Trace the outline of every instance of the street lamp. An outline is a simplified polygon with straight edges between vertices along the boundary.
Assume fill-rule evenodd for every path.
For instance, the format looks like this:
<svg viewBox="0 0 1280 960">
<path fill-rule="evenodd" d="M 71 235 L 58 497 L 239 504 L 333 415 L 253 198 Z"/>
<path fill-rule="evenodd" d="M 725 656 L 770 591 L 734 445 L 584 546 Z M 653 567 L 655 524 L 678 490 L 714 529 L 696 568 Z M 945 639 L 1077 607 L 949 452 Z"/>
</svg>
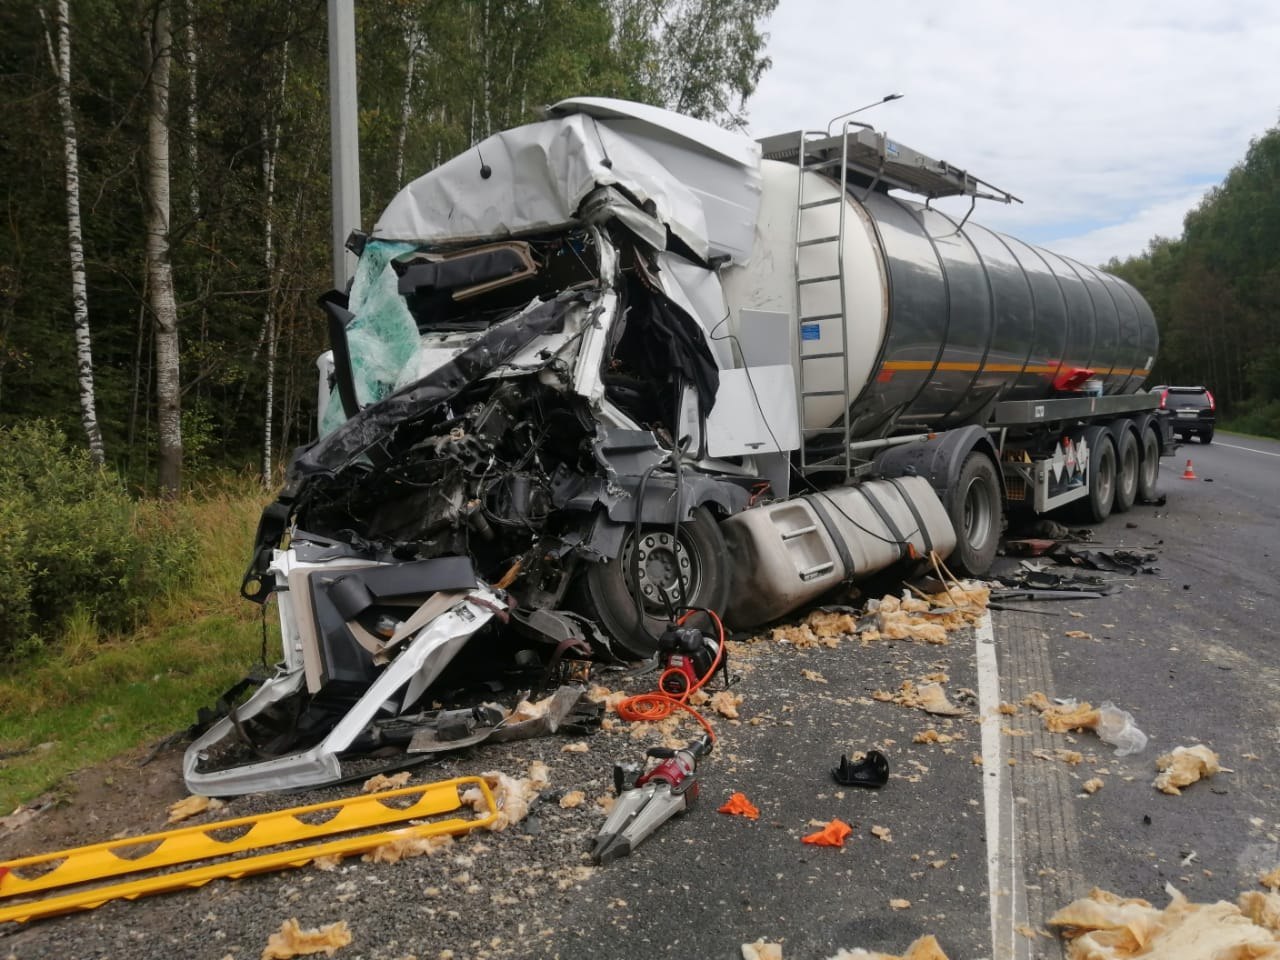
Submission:
<svg viewBox="0 0 1280 960">
<path fill-rule="evenodd" d="M 891 93 L 878 100 L 842 114 L 836 116 L 828 123 L 827 130 L 828 137 L 831 135 L 831 127 L 835 122 L 887 102 L 900 99 L 905 95 L 898 93 Z"/>
</svg>

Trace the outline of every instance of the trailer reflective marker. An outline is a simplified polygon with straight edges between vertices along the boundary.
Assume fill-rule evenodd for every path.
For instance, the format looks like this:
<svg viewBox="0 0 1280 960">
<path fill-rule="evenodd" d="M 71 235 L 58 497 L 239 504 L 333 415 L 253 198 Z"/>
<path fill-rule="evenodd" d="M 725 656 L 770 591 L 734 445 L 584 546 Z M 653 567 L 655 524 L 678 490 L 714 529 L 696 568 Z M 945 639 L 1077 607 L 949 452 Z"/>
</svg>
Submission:
<svg viewBox="0 0 1280 960">
<path fill-rule="evenodd" d="M 0 907 L 0 921 L 24 921 L 98 906 L 112 899 L 128 899 L 202 885 L 216 878 L 238 878 L 255 873 L 300 866 L 321 856 L 344 856 L 367 851 L 394 840 L 464 833 L 494 823 L 499 813 L 488 783 L 477 776 L 455 779 L 79 847 L 0 863 L 0 899 L 23 897 L 61 888 L 77 888 L 60 895 Z M 437 816 L 462 809 L 462 790 L 478 787 L 486 808 L 479 817 L 439 819 L 373 833 L 364 832 L 305 846 L 289 846 L 303 841 Z M 94 881 L 257 850 L 280 847 L 284 849 L 101 886 L 87 886 Z"/>
</svg>

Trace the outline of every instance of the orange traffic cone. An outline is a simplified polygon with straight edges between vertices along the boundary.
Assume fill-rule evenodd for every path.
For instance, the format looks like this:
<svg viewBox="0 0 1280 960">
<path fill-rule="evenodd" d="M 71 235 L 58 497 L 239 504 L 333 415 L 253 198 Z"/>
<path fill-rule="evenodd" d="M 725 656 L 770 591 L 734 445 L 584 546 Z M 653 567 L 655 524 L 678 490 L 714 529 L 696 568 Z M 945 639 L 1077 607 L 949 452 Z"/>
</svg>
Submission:
<svg viewBox="0 0 1280 960">
<path fill-rule="evenodd" d="M 1185 480 L 1197 480 L 1198 478 L 1194 472 L 1191 459 L 1187 459 L 1186 466 L 1182 478 Z"/>
</svg>

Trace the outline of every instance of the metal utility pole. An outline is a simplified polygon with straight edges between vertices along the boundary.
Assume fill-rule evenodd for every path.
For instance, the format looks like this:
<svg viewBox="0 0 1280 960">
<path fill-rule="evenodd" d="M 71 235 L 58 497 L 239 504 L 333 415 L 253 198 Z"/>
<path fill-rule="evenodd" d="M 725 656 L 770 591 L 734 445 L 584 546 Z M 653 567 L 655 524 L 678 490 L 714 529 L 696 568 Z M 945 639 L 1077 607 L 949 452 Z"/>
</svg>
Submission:
<svg viewBox="0 0 1280 960">
<path fill-rule="evenodd" d="M 345 242 L 351 231 L 360 228 L 359 156 L 358 145 L 354 0 L 328 0 L 329 92 L 331 115 L 331 143 L 333 274 L 335 288 L 343 290 L 354 269 L 355 257 L 345 249 Z"/>
</svg>

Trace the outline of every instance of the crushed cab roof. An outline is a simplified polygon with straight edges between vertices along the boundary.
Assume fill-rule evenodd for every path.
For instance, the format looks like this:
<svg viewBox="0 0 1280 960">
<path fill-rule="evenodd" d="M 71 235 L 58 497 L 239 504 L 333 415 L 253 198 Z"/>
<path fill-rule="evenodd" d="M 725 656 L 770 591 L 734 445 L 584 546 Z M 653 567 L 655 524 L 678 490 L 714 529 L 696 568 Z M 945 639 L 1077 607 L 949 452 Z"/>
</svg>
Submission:
<svg viewBox="0 0 1280 960">
<path fill-rule="evenodd" d="M 574 225 L 581 202 L 599 186 L 619 186 L 702 259 L 725 256 L 739 263 L 750 256 L 760 198 L 760 153 L 754 141 L 706 123 L 646 105 L 601 98 L 580 98 L 556 103 L 549 119 L 497 133 L 403 187 L 375 224 L 373 237 L 443 246 L 550 231 Z"/>
</svg>

